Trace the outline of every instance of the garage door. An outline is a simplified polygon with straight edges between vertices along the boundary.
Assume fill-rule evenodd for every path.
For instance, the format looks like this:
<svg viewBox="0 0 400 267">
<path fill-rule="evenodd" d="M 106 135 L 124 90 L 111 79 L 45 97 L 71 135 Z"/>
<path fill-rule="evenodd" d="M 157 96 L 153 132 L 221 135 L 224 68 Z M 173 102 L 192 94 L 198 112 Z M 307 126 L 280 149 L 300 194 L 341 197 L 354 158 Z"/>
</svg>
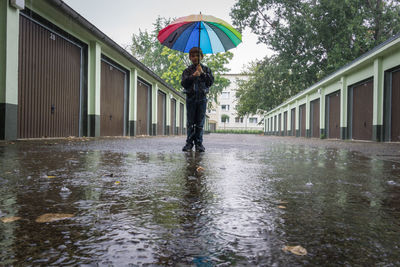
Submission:
<svg viewBox="0 0 400 267">
<path fill-rule="evenodd" d="M 284 135 L 287 136 L 287 111 L 285 111 L 284 114 L 284 123 L 283 127 L 284 131 Z"/>
<path fill-rule="evenodd" d="M 166 94 L 160 91 L 158 91 L 158 101 L 157 108 L 158 106 L 157 113 L 157 135 L 165 135 L 166 117 Z"/>
<path fill-rule="evenodd" d="M 136 130 L 137 135 L 149 135 L 150 130 L 150 126 L 151 120 L 150 121 L 151 94 L 151 86 L 146 83 L 138 79 L 137 84 L 137 132 Z"/>
<path fill-rule="evenodd" d="M 180 134 L 183 134 L 181 135 L 185 134 L 184 116 L 184 104 L 180 103 L 180 116 L 179 114 L 180 122 Z"/>
<path fill-rule="evenodd" d="M 326 96 L 326 103 L 327 125 L 326 129 L 328 130 L 327 132 L 327 136 L 328 138 L 339 139 L 340 137 L 340 91 L 338 91 Z"/>
<path fill-rule="evenodd" d="M 282 131 L 281 124 L 282 114 L 279 114 L 278 119 L 278 135 L 282 135 Z"/>
<path fill-rule="evenodd" d="M 170 134 L 173 135 L 177 134 L 176 127 L 176 101 L 175 99 L 171 99 L 171 119 L 170 117 L 171 125 Z"/>
<path fill-rule="evenodd" d="M 299 117 L 300 135 L 301 137 L 305 137 L 306 135 L 306 106 L 304 103 L 303 105 L 299 106 Z"/>
<path fill-rule="evenodd" d="M 318 99 L 313 101 L 310 104 L 310 118 L 311 132 L 311 136 L 317 138 L 321 137 L 320 136 L 320 100 Z"/>
<path fill-rule="evenodd" d="M 291 134 L 292 136 L 296 136 L 296 132 L 295 117 L 295 109 L 294 107 L 291 111 Z"/>
<path fill-rule="evenodd" d="M 80 103 L 82 60 L 82 48 L 62 35 L 50 30 L 21 13 L 20 17 L 19 54 L 18 119 L 18 138 L 64 137 L 69 136 L 79 136 L 80 112 Z"/>
<path fill-rule="evenodd" d="M 100 136 L 124 136 L 124 108 L 126 79 L 126 71 L 117 67 L 114 63 L 103 59 L 101 62 L 101 89 L 100 96 L 101 100 L 100 109 Z"/>
<path fill-rule="evenodd" d="M 392 84 L 391 89 L 392 93 L 391 108 L 391 141 L 396 141 L 396 142 L 400 141 L 400 70 L 398 70 L 392 73 L 392 80 L 391 84 Z"/>
<path fill-rule="evenodd" d="M 349 93 L 350 95 L 350 107 L 349 112 L 351 112 L 351 121 L 350 138 L 358 140 L 372 140 L 372 134 L 373 112 L 373 80 L 370 80 L 358 85 L 350 87 Z"/>
</svg>

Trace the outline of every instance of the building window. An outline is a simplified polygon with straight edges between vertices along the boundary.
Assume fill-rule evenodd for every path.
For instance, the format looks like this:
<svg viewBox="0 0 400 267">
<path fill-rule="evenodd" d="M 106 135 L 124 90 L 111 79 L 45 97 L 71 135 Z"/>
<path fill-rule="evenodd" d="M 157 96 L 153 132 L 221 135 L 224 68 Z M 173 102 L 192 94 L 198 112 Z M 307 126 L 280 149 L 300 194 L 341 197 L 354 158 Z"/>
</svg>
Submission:
<svg viewBox="0 0 400 267">
<path fill-rule="evenodd" d="M 229 111 L 229 105 L 221 105 L 221 109 L 224 111 Z"/>
<path fill-rule="evenodd" d="M 237 123 L 241 122 L 239 123 L 243 123 L 243 117 L 235 117 L 235 122 Z"/>
<path fill-rule="evenodd" d="M 257 118 L 253 117 L 249 118 L 249 123 L 257 123 Z"/>
<path fill-rule="evenodd" d="M 221 97 L 221 99 L 229 99 L 230 97 L 230 92 L 222 92 Z"/>
</svg>

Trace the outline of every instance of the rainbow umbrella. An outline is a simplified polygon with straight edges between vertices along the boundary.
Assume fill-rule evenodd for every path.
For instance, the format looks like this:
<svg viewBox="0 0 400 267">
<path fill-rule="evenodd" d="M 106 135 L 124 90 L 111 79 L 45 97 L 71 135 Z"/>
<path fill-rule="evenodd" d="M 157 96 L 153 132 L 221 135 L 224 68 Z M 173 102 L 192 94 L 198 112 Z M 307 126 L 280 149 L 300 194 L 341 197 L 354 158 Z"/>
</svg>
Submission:
<svg viewBox="0 0 400 267">
<path fill-rule="evenodd" d="M 187 53 L 193 47 L 200 47 L 204 54 L 211 54 L 226 51 L 237 46 L 241 41 L 241 34 L 226 22 L 213 16 L 199 14 L 197 15 L 191 15 L 179 18 L 163 29 L 159 31 L 158 38 L 161 44 L 175 50 Z"/>
</svg>

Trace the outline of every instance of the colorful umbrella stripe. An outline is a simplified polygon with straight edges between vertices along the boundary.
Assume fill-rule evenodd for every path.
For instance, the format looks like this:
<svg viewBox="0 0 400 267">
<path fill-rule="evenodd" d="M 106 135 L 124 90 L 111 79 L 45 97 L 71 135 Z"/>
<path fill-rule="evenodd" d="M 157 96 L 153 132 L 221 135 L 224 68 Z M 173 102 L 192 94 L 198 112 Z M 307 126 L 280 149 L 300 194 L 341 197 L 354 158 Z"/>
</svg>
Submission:
<svg viewBox="0 0 400 267">
<path fill-rule="evenodd" d="M 241 34 L 226 22 L 213 16 L 205 15 L 192 15 L 180 18 L 176 20 L 159 32 L 158 37 L 160 43 L 172 49 L 188 53 L 191 48 L 200 46 L 204 54 L 209 54 L 223 52 L 235 47 L 241 42 Z"/>
</svg>

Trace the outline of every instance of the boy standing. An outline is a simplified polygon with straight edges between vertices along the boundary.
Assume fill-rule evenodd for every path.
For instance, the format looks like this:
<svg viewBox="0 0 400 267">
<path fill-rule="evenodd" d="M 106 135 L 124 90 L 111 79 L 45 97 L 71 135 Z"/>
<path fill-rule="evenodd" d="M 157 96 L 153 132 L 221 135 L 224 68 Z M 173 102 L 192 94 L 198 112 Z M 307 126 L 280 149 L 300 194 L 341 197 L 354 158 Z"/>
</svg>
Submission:
<svg viewBox="0 0 400 267">
<path fill-rule="evenodd" d="M 187 117 L 187 135 L 186 144 L 182 150 L 185 151 L 191 151 L 194 144 L 195 146 L 196 152 L 204 152 L 205 149 L 202 143 L 203 141 L 203 129 L 205 118 L 205 114 L 207 106 L 207 98 L 206 96 L 209 92 L 209 87 L 214 83 L 214 78 L 210 69 L 199 62 L 203 59 L 202 50 L 198 47 L 193 47 L 189 52 L 189 59 L 193 64 L 183 71 L 181 84 L 184 88 L 184 92 L 186 95 Z"/>
</svg>

